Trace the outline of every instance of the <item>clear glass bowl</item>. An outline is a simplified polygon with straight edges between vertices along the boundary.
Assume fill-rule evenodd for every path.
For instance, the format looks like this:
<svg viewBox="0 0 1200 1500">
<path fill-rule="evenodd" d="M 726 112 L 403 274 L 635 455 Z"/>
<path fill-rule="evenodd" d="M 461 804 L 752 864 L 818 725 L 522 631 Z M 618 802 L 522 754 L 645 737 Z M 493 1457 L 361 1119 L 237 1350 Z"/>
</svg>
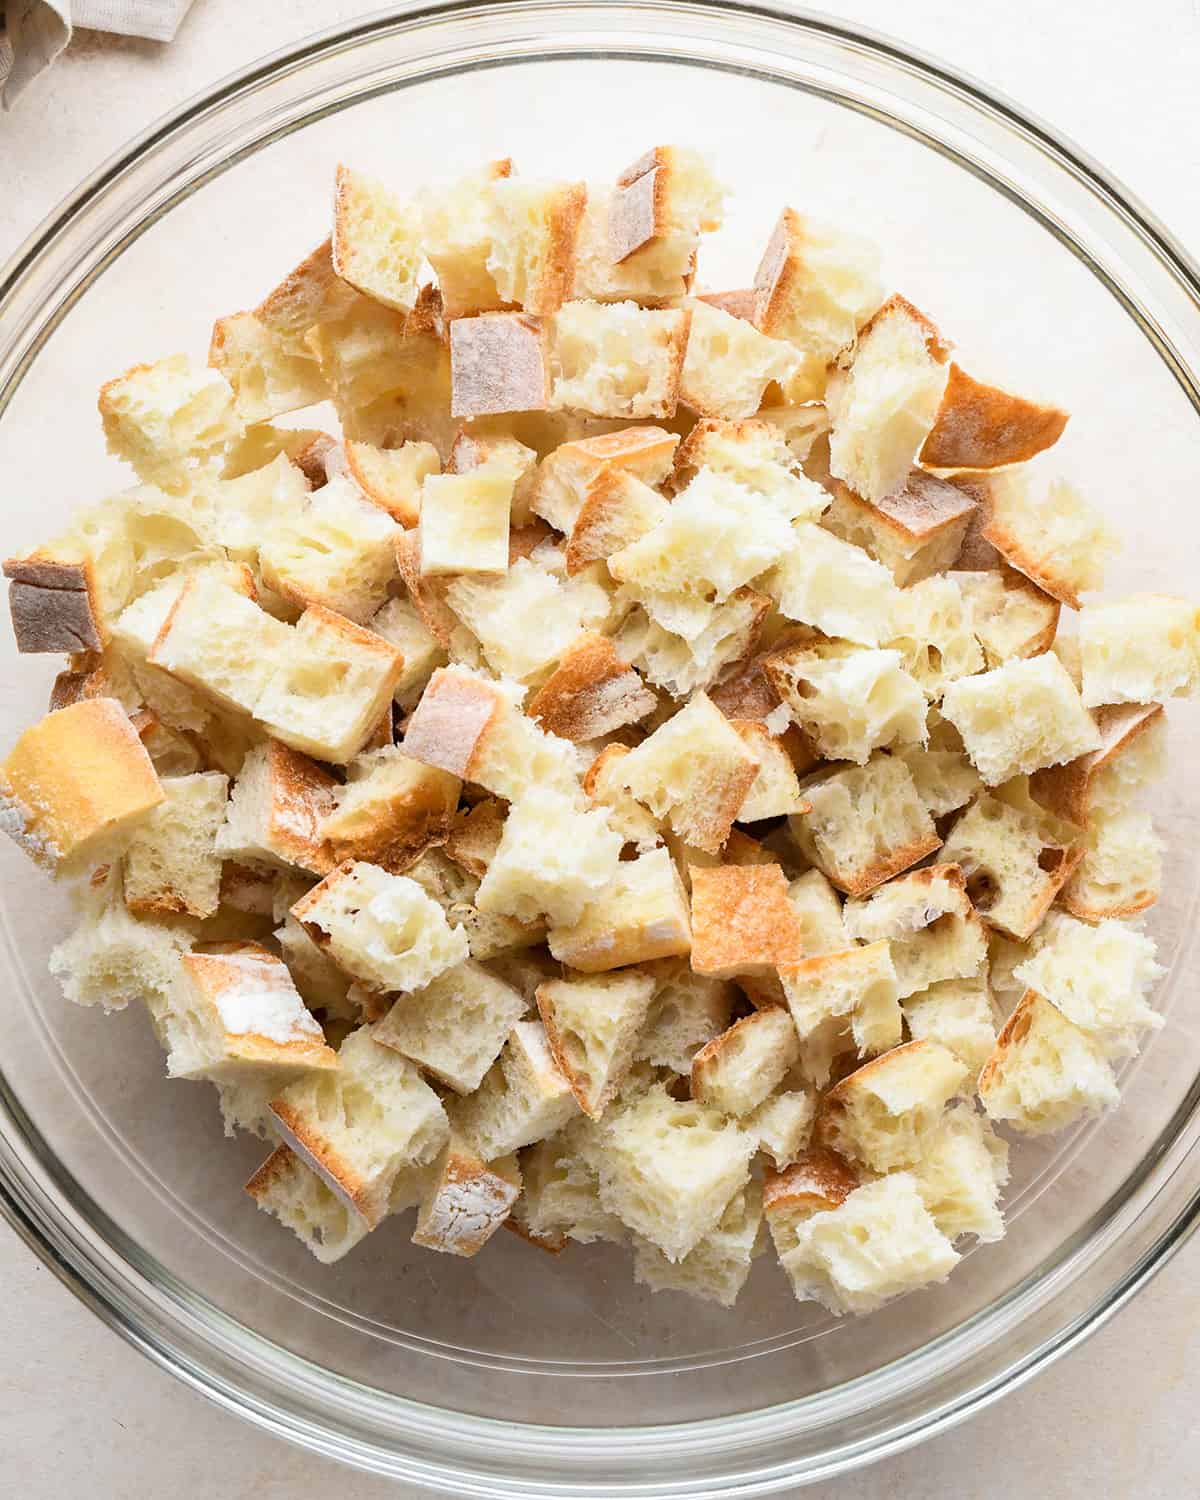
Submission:
<svg viewBox="0 0 1200 1500">
<path fill-rule="evenodd" d="M 262 1145 L 223 1140 L 211 1089 L 169 1082 L 143 1015 L 105 1017 L 68 1006 L 46 973 L 46 955 L 67 920 L 67 904 L 5 840 L 0 859 L 8 1011 L 0 1102 L 3 1211 L 53 1269 L 123 1336 L 212 1399 L 279 1434 L 363 1467 L 473 1496 L 749 1496 L 829 1475 L 929 1435 L 994 1399 L 1083 1337 L 1134 1292 L 1193 1227 L 1198 1187 L 1195 1042 L 1187 1002 L 1193 968 L 1200 784 L 1184 771 L 1200 747 L 1194 713 L 1173 712 L 1175 777 L 1156 805 L 1171 842 L 1165 900 L 1148 918 L 1170 970 L 1160 993 L 1168 1023 L 1125 1077 L 1123 1108 L 1067 1139 L 1021 1146 L 1008 1199 L 1008 1239 L 972 1253 L 947 1285 L 845 1324 L 796 1304 L 767 1256 L 732 1313 L 637 1287 L 613 1247 L 576 1248 L 554 1263 L 507 1234 L 466 1263 L 414 1250 L 402 1223 L 387 1224 L 339 1267 L 324 1269 L 241 1193 Z M 506 152 L 537 174 L 608 174 L 656 140 L 684 139 L 712 152 L 739 196 L 703 268 L 709 286 L 743 286 L 783 200 L 853 224 L 885 245 L 895 282 L 958 340 L 972 370 L 1043 390 L 1073 410 L 1060 462 L 1126 535 L 1111 586 L 1188 590 L 1198 547 L 1191 492 L 1200 461 L 1197 269 L 1146 212 L 1081 154 L 983 89 L 900 47 L 835 23 L 744 6 L 695 3 L 525 3 L 448 6 L 362 21 L 242 72 L 156 127 L 92 178 L 17 254 L 0 284 L 0 430 L 7 548 L 13 553 L 54 531 L 73 506 L 128 482 L 104 452 L 93 400 L 100 381 L 138 360 L 205 347 L 213 316 L 252 304 L 326 229 L 329 186 L 339 158 L 414 184 Z M 44 709 L 51 663 L 14 655 L 5 631 L 1 741 Z"/>
</svg>

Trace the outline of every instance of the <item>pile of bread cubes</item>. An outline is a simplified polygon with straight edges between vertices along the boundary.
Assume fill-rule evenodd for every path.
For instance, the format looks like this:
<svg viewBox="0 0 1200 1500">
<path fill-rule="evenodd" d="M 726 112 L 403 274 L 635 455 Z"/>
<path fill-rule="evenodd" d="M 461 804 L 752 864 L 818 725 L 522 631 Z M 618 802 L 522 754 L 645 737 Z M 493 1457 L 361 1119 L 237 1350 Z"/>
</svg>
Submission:
<svg viewBox="0 0 1200 1500">
<path fill-rule="evenodd" d="M 418 1246 L 471 1257 L 503 1226 L 555 1255 L 572 1241 L 626 1244 L 638 1282 L 731 1305 L 769 1243 L 799 1298 L 854 1314 L 948 1275 L 969 1242 L 1000 1239 L 1009 1132 L 1055 1132 L 1117 1102 L 1116 1068 L 1160 1022 L 1146 997 L 1162 970 L 1137 919 L 1159 894 L 1162 847 L 1136 793 L 1163 769 L 1164 702 L 1200 679 L 1200 611 L 1173 596 L 1087 602 L 1116 543 L 1096 511 L 1034 459 L 1064 431 L 1066 413 L 979 382 L 958 365 L 931 319 L 884 285 L 872 247 L 787 207 L 747 289 L 697 292 L 699 242 L 721 222 L 724 191 L 695 151 L 666 146 L 604 185 L 525 180 L 507 162 L 406 198 L 346 167 L 337 172 L 332 235 L 256 307 L 216 322 L 207 365 L 176 355 L 112 379 L 98 401 L 108 443 L 139 483 L 82 511 L 65 534 L 4 566 L 19 650 L 68 654 L 44 716 L 0 765 L 0 821 L 40 866 L 75 880 L 79 921 L 50 959 L 69 1000 L 110 1011 L 141 1001 L 166 1052 L 169 1077 L 214 1084 L 227 1129 L 255 1132 L 273 1147 L 246 1192 L 328 1263 L 411 1207 Z M 320 430 L 275 420 L 320 405 Z"/>
</svg>

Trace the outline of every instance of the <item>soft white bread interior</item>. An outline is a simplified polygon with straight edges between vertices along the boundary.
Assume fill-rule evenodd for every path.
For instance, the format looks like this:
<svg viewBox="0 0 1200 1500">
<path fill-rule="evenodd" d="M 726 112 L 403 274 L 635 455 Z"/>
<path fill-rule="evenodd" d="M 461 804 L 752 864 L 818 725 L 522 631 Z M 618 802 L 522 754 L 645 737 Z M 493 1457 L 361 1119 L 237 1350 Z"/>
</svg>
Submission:
<svg viewBox="0 0 1200 1500">
<path fill-rule="evenodd" d="M 851 945 L 845 929 L 842 912 L 842 903 L 830 880 L 819 870 L 811 868 L 788 885 L 788 899 L 799 921 L 801 949 L 805 959 L 843 950 Z"/>
<path fill-rule="evenodd" d="M 753 1178 L 732 1195 L 716 1227 L 702 1238 L 686 1256 L 673 1262 L 655 1245 L 635 1236 L 633 1261 L 635 1281 L 656 1291 L 675 1291 L 732 1308 L 749 1275 L 760 1238 L 762 1219 L 762 1185 Z"/>
<path fill-rule="evenodd" d="M 250 750 L 233 785 L 222 825 L 216 836 L 216 853 L 223 858 L 266 868 L 295 867 L 316 874 L 326 874 L 334 863 L 322 832 L 323 822 L 335 809 L 338 782 L 329 772 L 307 757 L 273 739 Z"/>
<path fill-rule="evenodd" d="M 232 388 L 220 371 L 192 363 L 185 355 L 174 355 L 149 365 L 137 365 L 101 387 L 99 408 L 109 452 L 131 464 L 142 481 L 168 490 L 184 491 L 197 478 L 218 471 L 230 446 L 243 432 Z"/>
<path fill-rule="evenodd" d="M 703 417 L 736 419 L 751 417 L 758 411 L 768 386 L 773 382 L 785 386 L 801 361 L 789 342 L 764 336 L 751 323 L 694 298 L 690 304 L 690 330 L 680 383 L 680 400 Z"/>
<path fill-rule="evenodd" d="M 800 1042 L 789 1014 L 783 1007 L 770 1007 L 740 1019 L 693 1055 L 690 1077 L 692 1098 L 732 1116 L 745 1117 L 754 1114 L 780 1084 L 799 1058 Z"/>
<path fill-rule="evenodd" d="M 995 1132 L 989 1120 L 969 1103 L 960 1102 L 946 1110 L 932 1139 L 928 1155 L 914 1171 L 919 1194 L 940 1231 L 952 1242 L 967 1233 L 982 1243 L 996 1242 L 1004 1236 L 1004 1223 L 998 1200 L 1009 1175 L 1007 1143 Z"/>
<path fill-rule="evenodd" d="M 635 1043 L 635 1057 L 685 1076 L 690 1074 L 692 1058 L 699 1049 L 726 1030 L 730 1020 L 735 993 L 733 986 L 726 982 L 695 974 L 685 959 L 665 959 L 648 967 L 656 984 L 643 1027 Z"/>
<path fill-rule="evenodd" d="M 977 482 L 984 516 L 980 534 L 1015 568 L 1033 580 L 1044 592 L 1077 610 L 1081 594 L 1102 586 L 1105 563 L 1117 548 L 1117 539 L 1100 514 L 1061 478 L 1041 483 L 1018 468 L 990 476 Z"/>
<path fill-rule="evenodd" d="M 368 443 L 351 441 L 344 444 L 345 463 L 348 473 L 367 500 L 381 509 L 402 527 L 414 527 L 419 520 L 421 487 L 425 478 L 440 472 L 441 466 L 438 450 L 432 443 L 415 440 L 405 441 L 395 448 L 385 449 Z"/>
<path fill-rule="evenodd" d="M 929 699 L 937 703 L 951 682 L 981 672 L 986 664 L 958 583 L 949 576 L 930 577 L 901 590 L 894 617 L 893 633 L 887 645 L 900 652 L 904 667 L 921 686 Z"/>
<path fill-rule="evenodd" d="M 821 1087 L 828 1082 L 834 1061 L 847 1053 L 868 1056 L 898 1046 L 903 1033 L 896 974 L 885 940 L 801 960 L 780 968 L 779 974 L 788 1008 L 801 1044 L 799 1071 L 804 1080 Z"/>
<path fill-rule="evenodd" d="M 335 788 L 333 806 L 319 827 L 331 865 L 350 859 L 367 861 L 401 874 L 428 848 L 446 840 L 458 802 L 462 784 L 456 776 L 412 759 L 400 747 L 389 745 L 363 752 L 347 765 L 345 782 Z"/>
<path fill-rule="evenodd" d="M 958 584 L 975 634 L 983 651 L 987 668 L 994 668 L 1015 657 L 1033 657 L 1049 649 L 1055 639 L 1062 605 L 1016 569 L 1005 566 L 999 568 L 957 571 L 951 575 Z"/>
<path fill-rule="evenodd" d="M 814 1095 L 804 1088 L 791 1087 L 771 1095 L 746 1118 L 746 1125 L 756 1137 L 759 1149 L 769 1157 L 777 1169 L 781 1170 L 795 1162 L 808 1147 L 815 1118 L 816 1106 Z"/>
<path fill-rule="evenodd" d="M 820 527 L 809 523 L 796 526 L 794 537 L 775 567 L 764 578 L 763 585 L 785 617 L 828 634 L 867 646 L 878 646 L 892 637 L 898 591 L 887 569 L 856 546 Z"/>
<path fill-rule="evenodd" d="M 967 894 L 965 876 L 956 864 L 938 864 L 895 878 L 864 899 L 847 901 L 843 915 L 845 929 L 853 940 L 864 942 L 887 941 L 896 976 L 900 1000 L 941 981 L 968 978 L 982 970 L 987 960 L 986 932 Z"/>
<path fill-rule="evenodd" d="M 604 623 L 612 606 L 606 588 L 584 575 L 564 582 L 528 558 L 518 558 L 505 572 L 493 577 L 456 576 L 446 587 L 446 601 L 460 621 L 474 634 L 493 673 L 526 682 L 552 667 L 581 634 Z"/>
<path fill-rule="evenodd" d="M 415 305 L 421 284 L 420 275 L 423 262 L 420 215 L 415 205 L 405 202 L 376 179 L 339 164 L 335 184 L 332 248 L 333 267 L 341 278 L 361 292 L 388 306 L 407 313 Z"/>
<path fill-rule="evenodd" d="M 1054 1005 L 1031 989 L 1026 991 L 1000 1033 L 994 1050 L 981 1072 L 977 1090 L 988 1116 L 1025 1134 L 1042 1134 L 1066 1128 L 1082 1118 L 1114 1105 L 1120 1095 L 1103 1045 L 1067 1019 Z"/>
<path fill-rule="evenodd" d="M 801 727 L 824 759 L 865 765 L 876 750 L 926 741 L 926 699 L 920 683 L 905 669 L 900 651 L 872 649 L 840 642 L 792 646 L 773 652 L 765 659 L 764 668 L 795 723 Z"/>
<path fill-rule="evenodd" d="M 455 1130 L 488 1162 L 554 1134 L 580 1112 L 570 1084 L 554 1059 L 541 1021 L 520 1020 L 515 1023 L 500 1056 L 475 1092 L 450 1107 Z"/>
<path fill-rule="evenodd" d="M 530 921 L 544 914 L 554 925 L 569 926 L 579 921 L 589 903 L 600 894 L 616 874 L 623 838 L 609 826 L 607 814 L 602 808 L 585 808 L 567 794 L 550 787 L 528 790 L 509 812 L 498 849 L 478 890 L 479 909 Z"/>
<path fill-rule="evenodd" d="M 1109 603 L 1085 606 L 1080 612 L 1079 629 L 1083 702 L 1089 706 L 1131 702 L 1145 703 L 1193 693 L 1200 682 L 1200 611 L 1183 600 L 1160 595 L 1136 595 Z"/>
<path fill-rule="evenodd" d="M 968 978 L 940 981 L 908 997 L 903 1004 L 904 1019 L 913 1040 L 927 1039 L 941 1044 L 959 1057 L 976 1076 L 993 1050 L 996 1042 L 997 1010 L 987 972 L 983 971 Z"/>
<path fill-rule="evenodd" d="M 1163 885 L 1163 856 L 1166 848 L 1149 814 L 1135 808 L 1113 811 L 1101 806 L 1092 813 L 1083 842 L 1083 855 L 1062 890 L 1061 903 L 1074 915 L 1092 923 L 1110 917 L 1129 917 L 1145 910 L 1158 901 Z"/>
<path fill-rule="evenodd" d="M 976 508 L 974 500 L 963 490 L 919 469 L 911 469 L 901 487 L 874 502 L 864 499 L 845 484 L 835 481 L 833 502 L 825 513 L 823 524 L 832 532 L 859 547 L 888 568 L 898 586 L 906 587 L 950 567 L 958 556 Z"/>
<path fill-rule="evenodd" d="M 552 1053 L 585 1115 L 593 1119 L 601 1118 L 633 1061 L 635 1045 L 656 986 L 651 975 L 632 971 L 548 981 L 537 989 L 537 1004 Z"/>
<path fill-rule="evenodd" d="M 350 1252 L 369 1233 L 369 1226 L 298 1156 L 285 1145 L 276 1148 L 245 1185 L 245 1190 L 261 1210 L 271 1214 L 295 1234 L 320 1263 L 333 1264 Z"/>
<path fill-rule="evenodd" d="M 588 901 L 575 923 L 551 925 L 547 940 L 551 951 L 561 962 L 584 973 L 596 973 L 689 953 L 693 943 L 687 895 L 674 862 L 666 848 L 657 848 L 618 863 L 610 880 Z"/>
<path fill-rule="evenodd" d="M 551 406 L 596 416 L 633 419 L 673 416 L 677 405 L 691 315 L 688 309 L 648 310 L 628 301 L 608 304 L 582 300 L 564 303 L 552 321 L 550 352 Z"/>
<path fill-rule="evenodd" d="M 162 778 L 164 799 L 133 832 L 124 860 L 124 893 L 127 906 L 138 914 L 173 913 L 203 918 L 214 914 L 220 902 L 222 860 L 215 843 L 225 815 L 229 779 L 219 772 L 201 772 L 196 774 Z"/>
<path fill-rule="evenodd" d="M 850 1160 L 878 1173 L 915 1166 L 924 1158 L 930 1137 L 940 1124 L 945 1105 L 961 1091 L 968 1074 L 965 1065 L 954 1054 L 934 1041 L 923 1040 L 903 1044 L 870 1061 L 826 1093 L 819 1111 L 816 1132 L 819 1140 Z"/>
</svg>

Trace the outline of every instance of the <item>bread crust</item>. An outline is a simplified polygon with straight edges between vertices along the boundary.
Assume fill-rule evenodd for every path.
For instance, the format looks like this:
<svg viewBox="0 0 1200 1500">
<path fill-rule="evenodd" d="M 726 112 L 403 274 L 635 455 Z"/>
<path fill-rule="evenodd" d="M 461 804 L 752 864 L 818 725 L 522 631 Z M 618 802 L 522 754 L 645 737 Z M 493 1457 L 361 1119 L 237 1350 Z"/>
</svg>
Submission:
<svg viewBox="0 0 1200 1500">
<path fill-rule="evenodd" d="M 502 836 L 505 814 L 500 802 L 489 797 L 455 818 L 447 837 L 445 847 L 446 856 L 473 877 L 482 880 L 495 854 Z"/>
<path fill-rule="evenodd" d="M 1101 748 L 1064 764 L 1038 770 L 1030 777 L 1029 790 L 1035 801 L 1055 815 L 1079 827 L 1086 827 L 1090 817 L 1092 784 L 1095 776 L 1162 719 L 1165 710 L 1160 703 L 1104 705 L 1091 712 L 1102 739 Z M 1152 903 L 1144 903 L 1111 915 L 1128 915 Z"/>
<path fill-rule="evenodd" d="M 403 744 L 404 752 L 415 759 L 449 772 L 470 781 L 484 740 L 507 709 L 507 699 L 490 683 L 439 667 L 434 673 L 408 723 Z"/>
<path fill-rule="evenodd" d="M 731 315 L 749 322 L 754 322 L 756 298 L 755 288 L 751 287 L 721 292 L 700 293 L 696 299 Z"/>
<path fill-rule="evenodd" d="M 422 574 L 421 565 L 419 528 L 409 530 L 403 530 L 396 536 L 395 545 L 398 571 L 419 617 L 441 647 L 447 647 L 458 620 L 443 599 L 438 581 Z"/>
<path fill-rule="evenodd" d="M 837 1209 L 860 1184 L 858 1173 L 847 1160 L 829 1148 L 817 1146 L 806 1151 L 789 1166 L 781 1170 L 766 1168 L 763 1179 L 763 1210 L 766 1215 L 803 1211 L 805 1215 Z"/>
<path fill-rule="evenodd" d="M 920 451 L 919 461 L 928 467 L 943 469 L 990 469 L 1028 460 L 1053 445 L 1062 434 L 1070 415 L 1057 407 L 1036 403 L 976 380 L 951 361 L 939 411 Z"/>
<path fill-rule="evenodd" d="M 269 1107 L 281 1137 L 288 1148 L 323 1179 L 328 1187 L 372 1229 L 378 1226 L 386 1212 L 386 1207 L 375 1202 L 365 1179 L 307 1122 L 306 1118 L 282 1097 L 271 1102 Z"/>
<path fill-rule="evenodd" d="M 835 481 L 835 492 L 842 501 L 860 511 L 870 522 L 891 533 L 903 546 L 917 548 L 959 529 L 964 537 L 976 505 L 974 500 L 962 490 L 920 469 L 912 469 L 904 487 L 874 503 L 864 500 L 842 481 Z"/>
<path fill-rule="evenodd" d="M 525 712 L 547 732 L 578 742 L 599 739 L 646 717 L 657 705 L 657 696 L 645 686 L 633 668 L 619 657 L 609 638 L 595 634 L 584 634 L 563 653 L 553 674 L 532 698 Z"/>
<path fill-rule="evenodd" d="M 24 558 L 10 558 L 3 563 L 3 575 L 9 579 L 9 607 L 18 652 L 27 653 L 97 651 L 103 648 L 106 637 L 99 609 L 94 572 L 90 557 L 78 562 L 63 561 L 36 551 Z"/>
<path fill-rule="evenodd" d="M 450 342 L 452 381 L 451 416 L 472 417 L 512 412 L 547 410 L 550 387 L 547 332 L 539 320 L 520 312 L 486 312 L 471 318 L 457 318 L 450 323 Z"/>
<path fill-rule="evenodd" d="M 1007 1054 L 1023 1040 L 1033 1023 L 1034 1011 L 1039 1000 L 1049 1003 L 1033 989 L 1026 989 L 998 1035 L 994 1049 L 978 1075 L 977 1092 L 983 1096 L 1007 1059 Z"/>
<path fill-rule="evenodd" d="M 747 865 L 689 866 L 692 915 L 692 968 L 695 973 L 726 979 L 739 975 L 770 976 L 781 966 L 798 962 L 802 955 L 799 921 L 787 897 L 788 883 L 778 863 Z"/>
<path fill-rule="evenodd" d="M 908 318 L 917 324 L 930 357 L 938 364 L 945 364 L 954 346 L 944 339 L 935 323 L 910 301 L 898 293 L 893 293 L 884 302 L 859 331 L 859 342 L 864 341 L 878 324 L 890 317 L 898 314 Z"/>
<path fill-rule="evenodd" d="M 609 203 L 607 228 L 610 258 L 613 264 L 620 264 L 666 231 L 669 226 L 669 202 L 671 167 L 669 148 L 657 147 L 647 152 L 619 175 Z"/>
</svg>

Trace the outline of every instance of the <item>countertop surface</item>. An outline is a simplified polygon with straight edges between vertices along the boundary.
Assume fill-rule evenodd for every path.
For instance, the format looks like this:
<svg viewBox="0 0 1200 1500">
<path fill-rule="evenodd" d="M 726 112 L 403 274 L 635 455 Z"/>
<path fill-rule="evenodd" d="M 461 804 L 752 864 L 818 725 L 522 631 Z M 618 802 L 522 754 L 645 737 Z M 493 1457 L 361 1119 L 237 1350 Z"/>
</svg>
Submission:
<svg viewBox="0 0 1200 1500">
<path fill-rule="evenodd" d="M 240 1424 L 152 1366 L 99 1323 L 7 1229 L 0 1227 L 0 1438 L 8 1494 L 43 1500 L 79 1493 L 101 1500 L 136 1500 L 166 1492 L 185 1500 L 297 1500 L 334 1491 L 344 1500 L 410 1494 L 377 1478 L 353 1475 Z M 1191 1243 L 1142 1295 L 1081 1348 L 974 1420 L 905 1454 L 805 1494 L 846 1500 L 1053 1495 L 1056 1500 L 1118 1495 L 1143 1500 L 1194 1495 L 1200 1463 L 1200 1429 L 1193 1418 L 1200 1374 L 1197 1306 L 1189 1278 L 1200 1270 L 1200 1244 Z M 1200 68 L 1200 0 L 1142 0 L 1135 6 L 1080 0 L 984 0 L 972 6 L 957 0 L 825 0 L 824 11 L 888 31 L 973 73 L 1071 136 L 1126 182 L 1184 242 L 1200 243 L 1200 121 L 1195 94 Z M 131 136 L 183 99 L 267 51 L 371 8 L 346 0 L 289 0 L 288 5 L 198 0 L 171 47 L 84 32 L 10 115 L 0 115 L 0 260 L 9 254 L 58 200 Z"/>
</svg>

